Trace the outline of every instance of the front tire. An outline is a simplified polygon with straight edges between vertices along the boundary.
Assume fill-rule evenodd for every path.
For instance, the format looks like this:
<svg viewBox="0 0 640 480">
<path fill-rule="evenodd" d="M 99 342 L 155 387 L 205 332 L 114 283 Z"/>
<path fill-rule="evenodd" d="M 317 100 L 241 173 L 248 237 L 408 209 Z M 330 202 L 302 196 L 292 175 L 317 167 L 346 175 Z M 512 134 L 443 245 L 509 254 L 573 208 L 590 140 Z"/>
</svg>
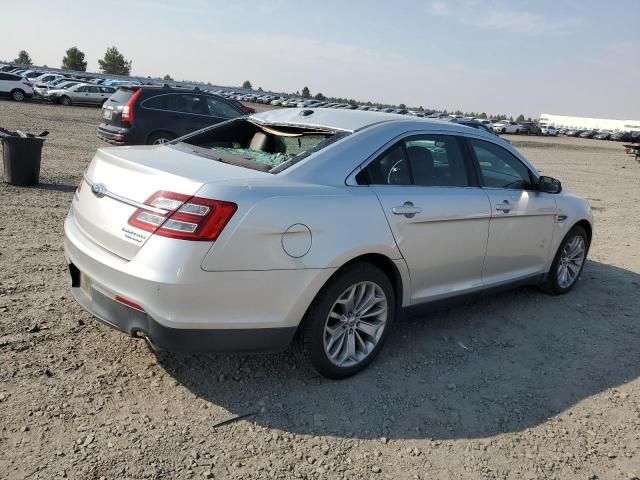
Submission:
<svg viewBox="0 0 640 480">
<path fill-rule="evenodd" d="M 70 106 L 72 103 L 71 99 L 67 96 L 62 96 L 59 101 L 60 104 L 64 106 Z"/>
<path fill-rule="evenodd" d="M 11 97 L 14 101 L 21 102 L 25 99 L 26 96 L 24 91 L 19 89 L 14 89 L 11 93 Z"/>
<path fill-rule="evenodd" d="M 567 234 L 561 243 L 558 249 L 544 286 L 545 290 L 554 295 L 566 294 L 574 288 L 578 280 L 586 262 L 589 245 L 589 240 L 586 232 L 583 227 L 576 224 Z"/>
<path fill-rule="evenodd" d="M 323 376 L 334 379 L 341 379 L 349 377 L 364 369 L 378 354 L 395 319 L 395 296 L 393 287 L 387 275 L 378 268 L 368 263 L 358 263 L 345 269 L 330 281 L 318 294 L 309 308 L 301 326 L 300 339 L 302 353 L 305 359 L 309 363 Z"/>
</svg>

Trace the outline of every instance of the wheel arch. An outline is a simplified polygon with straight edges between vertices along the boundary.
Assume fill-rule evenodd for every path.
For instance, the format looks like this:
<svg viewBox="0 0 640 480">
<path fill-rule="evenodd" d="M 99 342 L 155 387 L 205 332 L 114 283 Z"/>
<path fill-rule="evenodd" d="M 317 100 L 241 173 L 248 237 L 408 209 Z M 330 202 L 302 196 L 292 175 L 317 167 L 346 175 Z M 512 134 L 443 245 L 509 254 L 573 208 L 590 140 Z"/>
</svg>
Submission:
<svg viewBox="0 0 640 480">
<path fill-rule="evenodd" d="M 368 263 L 380 269 L 390 280 L 394 289 L 395 302 L 396 306 L 396 313 L 398 313 L 402 307 L 405 293 L 409 291 L 409 286 L 404 284 L 408 281 L 408 273 L 404 276 L 394 261 L 387 256 L 379 253 L 368 253 L 359 255 L 345 262 L 328 278 L 319 291 L 323 289 L 332 282 L 334 278 L 340 274 L 345 270 L 358 263 Z"/>
<path fill-rule="evenodd" d="M 583 228 L 587 234 L 589 244 L 589 248 L 590 246 L 592 241 L 592 237 L 593 231 L 591 223 L 587 220 L 586 219 L 582 219 L 574 224 L 574 226 L 579 226 Z"/>
<path fill-rule="evenodd" d="M 147 136 L 145 140 L 145 144 L 149 144 L 150 140 L 155 136 L 161 133 L 165 133 L 171 135 L 174 139 L 179 137 L 178 136 L 178 135 L 165 128 L 160 128 L 162 129 L 157 129 L 150 132 Z"/>
</svg>

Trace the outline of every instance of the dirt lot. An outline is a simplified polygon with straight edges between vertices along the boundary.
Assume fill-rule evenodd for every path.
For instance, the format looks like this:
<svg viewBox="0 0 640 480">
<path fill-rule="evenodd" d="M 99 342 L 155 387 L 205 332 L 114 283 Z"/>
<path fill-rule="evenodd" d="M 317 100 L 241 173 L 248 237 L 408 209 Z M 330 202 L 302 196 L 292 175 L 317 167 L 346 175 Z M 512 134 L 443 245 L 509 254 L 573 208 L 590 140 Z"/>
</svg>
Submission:
<svg viewBox="0 0 640 480">
<path fill-rule="evenodd" d="M 640 474 L 640 165 L 622 153 L 621 144 L 577 139 L 510 138 L 544 173 L 562 178 L 566 189 L 588 198 L 596 213 L 596 232 L 590 260 L 574 293 L 555 298 L 531 289 L 518 290 L 405 319 L 398 324 L 380 356 L 367 371 L 350 380 L 335 382 L 321 379 L 312 372 L 297 367 L 294 355 L 213 357 L 150 353 L 143 342 L 134 340 L 99 324 L 70 299 L 62 247 L 64 217 L 82 172 L 101 142 L 95 137 L 98 109 L 0 101 L 0 126 L 32 132 L 51 131 L 43 153 L 42 184 L 32 189 L 0 185 L 0 473 L 2 478 L 197 478 L 324 478 L 455 479 L 459 478 L 534 479 L 633 479 Z M 255 415 L 218 428 L 214 424 L 232 415 Z"/>
</svg>

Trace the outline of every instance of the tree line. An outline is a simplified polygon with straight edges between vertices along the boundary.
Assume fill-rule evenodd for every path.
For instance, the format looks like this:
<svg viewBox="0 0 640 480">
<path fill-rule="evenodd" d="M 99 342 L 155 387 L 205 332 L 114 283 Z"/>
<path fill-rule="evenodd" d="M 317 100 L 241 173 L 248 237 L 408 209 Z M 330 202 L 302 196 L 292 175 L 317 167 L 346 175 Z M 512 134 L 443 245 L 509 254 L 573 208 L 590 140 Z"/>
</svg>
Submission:
<svg viewBox="0 0 640 480">
<path fill-rule="evenodd" d="M 130 75 L 133 61 L 125 59 L 124 55 L 114 46 L 107 48 L 104 57 L 97 60 L 102 73 L 116 75 Z M 78 47 L 74 46 L 66 50 L 65 55 L 62 60 L 61 69 L 84 72 L 87 68 L 87 62 L 85 59 L 85 53 L 81 51 Z M 14 61 L 15 63 L 28 66 L 33 65 L 33 61 L 27 51 L 21 49 Z"/>
</svg>

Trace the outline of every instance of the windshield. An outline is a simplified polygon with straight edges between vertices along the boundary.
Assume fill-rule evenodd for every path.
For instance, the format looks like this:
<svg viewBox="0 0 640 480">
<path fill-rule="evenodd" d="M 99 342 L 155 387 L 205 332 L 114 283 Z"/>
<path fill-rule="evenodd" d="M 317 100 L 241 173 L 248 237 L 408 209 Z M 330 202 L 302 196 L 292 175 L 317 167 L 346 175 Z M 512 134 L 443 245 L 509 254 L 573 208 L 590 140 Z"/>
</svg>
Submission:
<svg viewBox="0 0 640 480">
<path fill-rule="evenodd" d="M 181 142 L 198 147 L 198 153 L 222 162 L 272 173 L 278 173 L 314 153 L 349 134 L 345 132 L 301 126 L 264 124 L 244 118 L 240 118 L 225 122 L 180 139 Z"/>
</svg>

